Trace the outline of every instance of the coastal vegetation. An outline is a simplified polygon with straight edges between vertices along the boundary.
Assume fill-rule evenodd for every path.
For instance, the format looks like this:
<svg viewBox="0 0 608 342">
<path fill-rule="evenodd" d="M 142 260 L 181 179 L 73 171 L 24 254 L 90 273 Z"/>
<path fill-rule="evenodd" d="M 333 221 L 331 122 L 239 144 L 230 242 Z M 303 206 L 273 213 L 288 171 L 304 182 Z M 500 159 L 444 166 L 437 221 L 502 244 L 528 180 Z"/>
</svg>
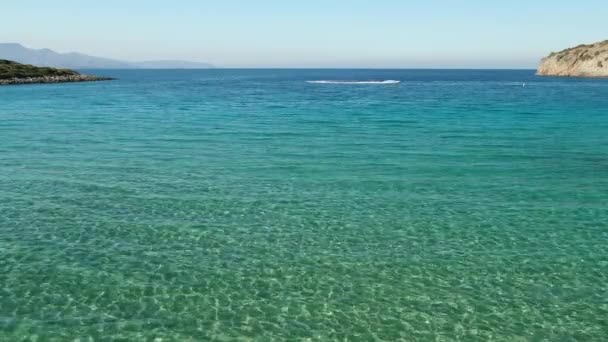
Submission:
<svg viewBox="0 0 608 342">
<path fill-rule="evenodd" d="M 59 69 L 47 67 L 36 67 L 36 66 L 20 64 L 12 61 L 0 59 L 0 79 L 25 78 L 52 76 L 62 76 L 77 75 L 77 72 L 67 69 Z"/>
<path fill-rule="evenodd" d="M 0 85 L 17 84 L 50 83 L 79 82 L 109 80 L 109 78 L 86 75 L 81 74 L 75 71 L 68 69 L 62 69 L 47 67 L 39 67 L 31 65 L 23 64 L 8 60 L 0 59 Z"/>
</svg>

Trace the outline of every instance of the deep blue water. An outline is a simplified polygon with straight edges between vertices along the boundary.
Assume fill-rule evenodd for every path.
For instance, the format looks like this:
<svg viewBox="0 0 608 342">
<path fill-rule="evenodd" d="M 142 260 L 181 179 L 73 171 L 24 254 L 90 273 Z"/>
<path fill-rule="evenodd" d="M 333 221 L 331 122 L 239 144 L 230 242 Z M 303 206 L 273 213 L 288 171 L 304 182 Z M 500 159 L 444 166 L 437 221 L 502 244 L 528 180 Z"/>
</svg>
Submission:
<svg viewBox="0 0 608 342">
<path fill-rule="evenodd" d="M 88 71 L 119 79 L 111 82 L 0 87 L 0 340 L 137 340 L 189 341 L 213 340 L 466 341 L 555 341 L 604 340 L 608 332 L 608 79 L 537 78 L 532 70 L 222 70 L 142 70 Z M 308 84 L 309 80 L 362 80 L 399 79 L 400 85 L 352 85 Z"/>
</svg>

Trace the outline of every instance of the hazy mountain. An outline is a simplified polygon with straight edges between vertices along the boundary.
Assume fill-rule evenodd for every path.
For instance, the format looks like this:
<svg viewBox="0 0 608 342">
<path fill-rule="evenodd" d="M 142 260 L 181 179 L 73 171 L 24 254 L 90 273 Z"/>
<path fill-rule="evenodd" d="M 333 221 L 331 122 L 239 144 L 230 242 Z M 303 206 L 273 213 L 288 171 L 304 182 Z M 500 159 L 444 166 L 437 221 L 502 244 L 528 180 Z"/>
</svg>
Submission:
<svg viewBox="0 0 608 342">
<path fill-rule="evenodd" d="M 213 68 L 212 64 L 205 63 L 185 61 L 175 60 L 163 60 L 159 61 L 153 61 L 137 62 L 133 64 L 141 68 L 154 69 L 198 69 Z"/>
<path fill-rule="evenodd" d="M 103 58 L 94 57 L 76 53 L 68 53 L 64 54 L 58 53 L 49 49 L 30 49 L 15 43 L 10 43 L 4 44 L 0 43 L 0 58 L 10 60 L 24 64 L 29 64 L 37 66 L 44 66 L 60 68 L 80 69 L 93 68 L 128 68 L 132 67 L 129 63 Z"/>
<path fill-rule="evenodd" d="M 30 64 L 38 66 L 45 66 L 59 68 L 82 69 L 114 69 L 147 68 L 156 69 L 163 68 L 170 69 L 174 68 L 179 69 L 188 69 L 213 68 L 211 64 L 183 61 L 158 61 L 136 62 L 130 62 L 98 57 L 90 56 L 78 53 L 59 53 L 49 49 L 33 49 L 27 48 L 17 43 L 0 43 L 0 59 L 5 59 L 24 64 Z"/>
</svg>

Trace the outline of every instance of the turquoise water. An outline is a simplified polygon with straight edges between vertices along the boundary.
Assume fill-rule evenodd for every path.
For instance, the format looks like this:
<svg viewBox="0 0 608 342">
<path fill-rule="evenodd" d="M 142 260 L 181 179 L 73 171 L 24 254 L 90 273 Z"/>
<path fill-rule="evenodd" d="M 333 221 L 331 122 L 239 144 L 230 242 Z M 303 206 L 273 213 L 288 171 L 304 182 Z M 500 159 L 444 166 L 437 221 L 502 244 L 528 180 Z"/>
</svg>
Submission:
<svg viewBox="0 0 608 342">
<path fill-rule="evenodd" d="M 101 83 L 0 87 L 0 340 L 245 341 L 249 340 L 332 341 L 600 341 L 608 336 L 608 80 L 536 78 L 532 71 L 348 70 L 211 70 L 203 71 L 105 71 L 121 80 Z M 304 81 L 329 79 L 394 79 L 404 81 L 398 85 L 349 85 L 309 84 Z"/>
</svg>

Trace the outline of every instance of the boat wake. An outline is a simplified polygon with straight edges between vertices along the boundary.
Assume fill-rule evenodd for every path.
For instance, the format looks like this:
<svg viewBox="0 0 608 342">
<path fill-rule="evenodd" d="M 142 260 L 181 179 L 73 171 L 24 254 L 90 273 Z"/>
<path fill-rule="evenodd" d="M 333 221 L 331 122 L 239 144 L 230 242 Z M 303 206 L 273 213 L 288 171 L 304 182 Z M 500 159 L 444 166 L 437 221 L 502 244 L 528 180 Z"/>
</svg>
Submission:
<svg viewBox="0 0 608 342">
<path fill-rule="evenodd" d="M 315 80 L 313 81 L 306 81 L 307 83 L 320 84 L 380 84 L 382 85 L 397 84 L 401 83 L 401 81 L 395 80 L 381 80 L 359 81 L 337 80 Z"/>
</svg>

